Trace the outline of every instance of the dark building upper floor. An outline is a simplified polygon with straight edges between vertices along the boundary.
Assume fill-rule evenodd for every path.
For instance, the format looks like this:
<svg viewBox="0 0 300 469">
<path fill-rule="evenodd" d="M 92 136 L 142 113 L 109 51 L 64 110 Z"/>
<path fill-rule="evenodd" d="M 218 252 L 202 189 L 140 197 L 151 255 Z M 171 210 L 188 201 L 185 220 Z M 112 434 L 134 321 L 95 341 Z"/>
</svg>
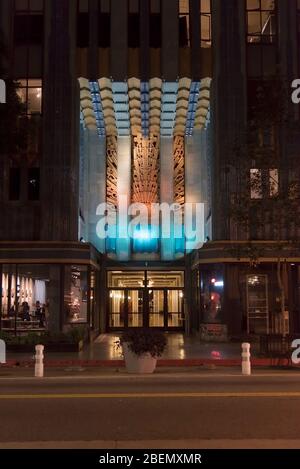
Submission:
<svg viewBox="0 0 300 469">
<path fill-rule="evenodd" d="M 76 75 L 95 79 L 106 76 L 118 80 L 134 77 L 146 80 L 152 77 L 162 77 L 167 80 L 175 80 L 179 77 L 186 76 L 196 79 L 214 75 L 221 66 L 219 40 L 230 43 L 227 52 L 238 46 L 237 61 L 245 61 L 246 73 L 251 77 L 270 76 L 276 74 L 279 63 L 293 67 L 293 71 L 299 70 L 299 40 L 300 6 L 298 0 L 180 0 L 75 0 L 71 2 L 67 0 L 2 0 L 0 7 L 2 27 L 10 53 L 8 63 L 10 70 L 16 78 L 41 78 L 45 72 L 45 56 L 50 52 L 52 41 L 59 41 L 59 34 L 64 34 L 69 56 L 65 60 L 76 60 Z"/>
</svg>

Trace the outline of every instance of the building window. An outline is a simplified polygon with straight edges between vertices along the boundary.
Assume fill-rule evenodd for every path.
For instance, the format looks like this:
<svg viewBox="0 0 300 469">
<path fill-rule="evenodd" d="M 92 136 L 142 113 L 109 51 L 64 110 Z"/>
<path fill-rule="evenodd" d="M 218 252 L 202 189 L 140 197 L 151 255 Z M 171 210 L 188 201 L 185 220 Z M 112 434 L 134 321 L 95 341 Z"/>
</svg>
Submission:
<svg viewBox="0 0 300 469">
<path fill-rule="evenodd" d="M 77 47 L 82 48 L 88 48 L 89 46 L 89 15 L 88 0 L 78 0 L 77 24 Z"/>
<path fill-rule="evenodd" d="M 130 13 L 128 19 L 128 47 L 131 48 L 136 48 L 140 47 L 140 17 L 138 13 Z"/>
<path fill-rule="evenodd" d="M 279 192 L 279 176 L 278 169 L 270 169 L 269 172 L 269 193 L 270 197 L 277 197 Z"/>
<path fill-rule="evenodd" d="M 246 23 L 247 57 L 248 76 L 252 78 L 269 79 L 277 75 L 278 50 L 277 49 L 277 23 L 276 4 L 275 0 L 246 0 Z"/>
<path fill-rule="evenodd" d="M 247 0 L 247 42 L 252 43 L 274 43 L 276 39 L 277 29 L 275 9 L 275 0 Z"/>
<path fill-rule="evenodd" d="M 200 0 L 200 21 L 201 43 L 201 47 L 204 48 L 210 48 L 212 44 L 212 32 L 211 5 L 211 0 Z"/>
<path fill-rule="evenodd" d="M 189 4 L 189 0 L 179 0 L 179 46 L 182 47 L 190 47 L 190 19 Z"/>
<path fill-rule="evenodd" d="M 17 45 L 39 44 L 43 44 L 44 23 L 43 22 L 43 8 L 44 10 L 43 0 L 16 0 L 15 5 L 15 15 L 14 34 L 15 44 Z"/>
<path fill-rule="evenodd" d="M 26 111 L 27 115 L 42 114 L 42 80 L 38 79 L 20 79 L 19 82 L 20 86 L 18 89 L 18 93 L 20 98 L 22 102 L 26 107 Z"/>
<path fill-rule="evenodd" d="M 98 31 L 99 35 L 98 42 L 99 47 L 104 48 L 109 48 L 111 44 L 111 25 L 110 4 L 110 0 L 99 0 L 99 22 Z"/>
<path fill-rule="evenodd" d="M 43 68 L 42 55 L 44 36 L 44 0 L 24 0 L 15 2 L 14 31 L 14 77 L 41 77 Z"/>
<path fill-rule="evenodd" d="M 149 39 L 151 48 L 161 48 L 162 44 L 162 22 L 160 4 L 160 0 L 151 0 L 150 7 L 150 35 Z"/>
<path fill-rule="evenodd" d="M 279 192 L 279 174 L 278 169 L 273 168 L 273 169 L 264 170 L 260 169 L 250 169 L 250 192 L 252 200 L 261 200 L 264 196 L 273 198 L 278 196 Z"/>
<path fill-rule="evenodd" d="M 9 168 L 9 200 L 12 201 L 16 201 L 20 200 L 21 192 L 21 172 L 20 168 L 13 167 L 15 168 Z"/>
<path fill-rule="evenodd" d="M 28 191 L 28 200 L 31 201 L 38 201 L 40 197 L 40 169 L 38 168 L 29 168 L 28 171 L 27 183 Z"/>
<path fill-rule="evenodd" d="M 262 170 L 258 169 L 251 169 L 250 172 L 250 185 L 251 199 L 261 199 L 263 198 L 262 179 Z"/>
</svg>

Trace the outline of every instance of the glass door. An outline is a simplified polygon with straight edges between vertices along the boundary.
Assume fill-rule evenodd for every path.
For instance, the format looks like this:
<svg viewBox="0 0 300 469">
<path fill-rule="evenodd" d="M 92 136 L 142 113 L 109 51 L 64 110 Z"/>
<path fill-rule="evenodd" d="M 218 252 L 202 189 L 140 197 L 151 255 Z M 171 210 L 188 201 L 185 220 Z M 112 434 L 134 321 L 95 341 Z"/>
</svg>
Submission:
<svg viewBox="0 0 300 469">
<path fill-rule="evenodd" d="M 125 328 L 126 296 L 124 290 L 112 290 L 109 294 L 109 328 Z"/>
<path fill-rule="evenodd" d="M 165 314 L 166 310 L 165 303 L 165 290 L 149 290 L 148 294 L 149 320 L 149 327 L 156 327 L 165 328 Z"/>
<path fill-rule="evenodd" d="M 167 290 L 167 303 L 168 311 L 167 328 L 184 328 L 184 295 L 182 290 Z"/>
<path fill-rule="evenodd" d="M 145 293 L 143 289 L 139 289 L 137 290 L 133 289 L 131 290 L 127 290 L 126 295 L 127 293 L 127 327 L 132 328 L 143 327 L 144 323 L 144 306 L 145 302 L 144 299 Z"/>
<path fill-rule="evenodd" d="M 122 290 L 111 290 L 109 294 L 109 328 L 126 328 L 143 327 L 144 323 L 144 289 L 124 289 Z"/>
</svg>

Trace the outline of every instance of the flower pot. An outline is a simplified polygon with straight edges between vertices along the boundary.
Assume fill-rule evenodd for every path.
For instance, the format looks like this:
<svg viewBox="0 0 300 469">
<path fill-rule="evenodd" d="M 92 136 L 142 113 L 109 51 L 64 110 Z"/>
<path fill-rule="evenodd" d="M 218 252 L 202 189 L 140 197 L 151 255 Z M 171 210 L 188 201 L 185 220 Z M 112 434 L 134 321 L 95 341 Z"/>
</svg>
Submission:
<svg viewBox="0 0 300 469">
<path fill-rule="evenodd" d="M 128 373 L 145 374 L 152 374 L 156 367 L 157 359 L 152 357 L 150 353 L 146 353 L 140 356 L 137 355 L 130 350 L 128 343 L 123 343 L 122 348 L 123 346 L 123 351 L 125 360 L 126 368 Z"/>
</svg>

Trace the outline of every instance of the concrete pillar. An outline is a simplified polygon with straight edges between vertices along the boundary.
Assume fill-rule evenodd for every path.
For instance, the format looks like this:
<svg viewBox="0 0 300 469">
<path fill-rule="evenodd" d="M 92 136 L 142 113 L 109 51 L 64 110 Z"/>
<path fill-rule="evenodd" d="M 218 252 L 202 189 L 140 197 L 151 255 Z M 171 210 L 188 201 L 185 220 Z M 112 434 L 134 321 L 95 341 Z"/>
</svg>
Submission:
<svg viewBox="0 0 300 469">
<path fill-rule="evenodd" d="M 89 80 L 99 80 L 98 67 L 98 37 L 99 13 L 98 8 L 99 2 L 96 0 L 89 0 L 89 20 L 90 32 L 89 43 L 88 60 Z"/>
<path fill-rule="evenodd" d="M 230 229 L 229 206 L 231 192 L 237 191 L 237 180 L 235 172 L 231 165 L 234 149 L 238 143 L 237 136 L 242 137 L 246 121 L 246 96 L 247 86 L 245 40 L 246 36 L 245 3 L 239 0 L 212 0 L 213 63 L 213 77 L 211 107 L 212 124 L 213 158 L 212 173 L 213 189 L 212 193 L 213 235 L 214 240 L 230 239 Z"/>
<path fill-rule="evenodd" d="M 198 80 L 203 77 L 201 77 L 201 45 L 200 14 L 200 2 L 197 0 L 190 0 L 190 23 L 191 45 L 191 68 L 192 76 L 193 80 Z"/>
<path fill-rule="evenodd" d="M 179 73 L 179 39 L 179 2 L 172 0 L 164 0 L 161 2 L 162 20 L 162 53 L 161 57 L 162 63 L 162 76 L 167 81 L 176 81 Z"/>
<path fill-rule="evenodd" d="M 43 123 L 43 163 L 41 169 L 41 239 L 45 241 L 57 240 L 62 241 L 78 241 L 79 202 L 79 129 L 80 125 L 79 112 L 80 108 L 79 91 L 76 70 L 76 16 L 77 12 L 76 3 L 65 0 L 53 0 L 45 4 L 45 59 L 43 95 L 44 104 Z"/>
<path fill-rule="evenodd" d="M 149 46 L 150 42 L 150 23 L 149 19 L 150 11 L 150 7 L 149 2 L 141 1 L 140 6 L 140 57 L 141 80 L 145 81 L 149 80 L 150 70 L 150 50 Z"/>
<path fill-rule="evenodd" d="M 61 310 L 61 299 L 64 293 L 61 290 L 61 269 L 59 266 L 49 265 L 49 278 L 50 280 L 47 286 L 47 301 L 49 302 L 48 307 L 48 319 L 46 316 L 46 320 L 48 320 L 48 329 L 50 333 L 58 333 L 60 330 L 60 325 L 64 322 L 62 317 L 63 313 Z"/>
<path fill-rule="evenodd" d="M 13 16 L 13 12 L 14 0 L 2 0 L 0 3 L 0 29 L 2 36 L 3 41 L 4 39 L 5 46 L 9 47 L 9 42 L 12 36 Z M 1 66 L 9 66 L 9 64 L 4 56 L 2 54 L 1 61 Z M 4 78 L 2 75 L 0 78 Z"/>
<path fill-rule="evenodd" d="M 195 209 L 197 204 L 204 204 L 207 200 L 206 196 L 207 186 L 206 155 L 206 130 L 195 130 L 193 137 L 186 137 L 185 164 L 185 202 L 188 204 L 193 204 Z M 202 232 L 197 231 L 197 236 L 204 242 L 204 217 L 200 220 Z M 193 215 L 193 231 L 196 226 L 196 219 Z M 187 218 L 184 222 L 188 223 Z M 195 248 L 197 247 L 195 243 Z"/>
<path fill-rule="evenodd" d="M 121 201 L 129 206 L 131 202 L 131 137 L 118 137 L 118 182 L 117 186 L 118 196 L 118 208 L 120 212 L 120 205 Z M 126 232 L 128 232 L 128 216 L 123 216 L 121 218 L 119 213 L 118 222 L 118 228 L 116 248 L 117 256 L 118 260 L 126 261 L 130 259 L 131 247 L 131 242 L 130 238 L 126 237 Z"/>
<path fill-rule="evenodd" d="M 88 193 L 88 241 L 92 243 L 101 253 L 105 253 L 105 239 L 100 239 L 96 233 L 96 226 L 100 218 L 96 215 L 97 207 L 101 204 L 106 202 L 106 138 L 99 138 L 97 130 L 88 130 L 88 187 L 85 188 Z"/>
<path fill-rule="evenodd" d="M 160 150 L 160 202 L 161 204 L 165 203 L 171 206 L 174 202 L 174 171 L 173 148 L 173 137 L 161 137 Z M 161 238 L 161 260 L 170 261 L 174 259 L 175 251 L 175 244 L 173 235 L 171 234 L 170 238 L 165 239 Z"/>
<path fill-rule="evenodd" d="M 284 95 L 285 91 L 282 92 L 289 115 L 287 122 L 282 124 L 280 131 L 280 161 L 279 165 L 280 183 L 283 190 L 288 190 L 290 173 L 293 171 L 287 171 L 287 168 L 295 168 L 295 157 L 298 153 L 299 143 L 299 133 L 292 129 L 294 119 L 299 119 L 299 106 L 295 105 L 289 97 L 292 81 L 299 77 L 300 52 L 298 38 L 298 24 L 296 12 L 297 10 L 297 0 L 291 0 L 287 2 L 283 0 L 278 0 L 278 28 L 279 46 L 280 64 L 279 77 L 282 81 L 282 87 L 286 86 L 286 90 L 287 96 Z M 293 234 L 287 225 L 285 238 L 293 237 Z M 295 122 L 293 127 L 297 128 Z"/>
<path fill-rule="evenodd" d="M 128 0 L 111 0 L 111 75 L 115 81 L 122 81 L 127 78 L 128 60 L 128 20 L 127 22 L 128 14 Z"/>
</svg>

